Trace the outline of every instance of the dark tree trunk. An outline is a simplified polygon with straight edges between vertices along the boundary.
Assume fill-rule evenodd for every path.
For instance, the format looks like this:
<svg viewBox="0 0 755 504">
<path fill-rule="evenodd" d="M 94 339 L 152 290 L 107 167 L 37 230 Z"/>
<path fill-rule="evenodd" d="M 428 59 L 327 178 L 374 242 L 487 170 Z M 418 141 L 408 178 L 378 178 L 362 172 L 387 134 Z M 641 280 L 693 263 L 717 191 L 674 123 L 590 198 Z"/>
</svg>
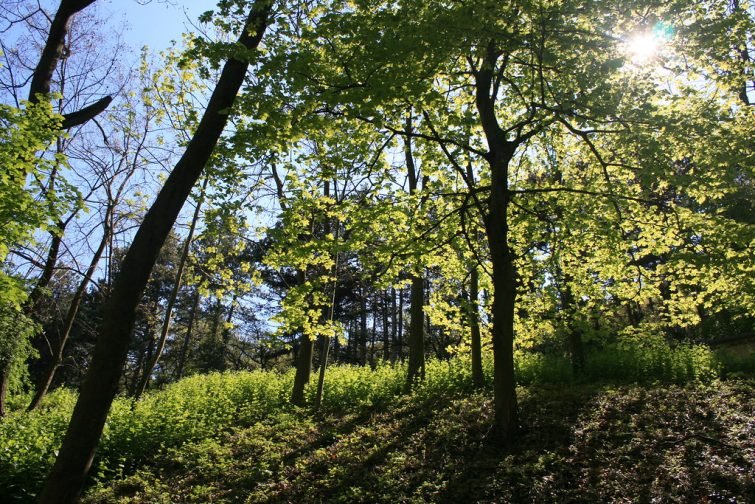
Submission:
<svg viewBox="0 0 755 504">
<path fill-rule="evenodd" d="M 410 330 L 408 340 L 409 350 L 407 380 L 407 389 L 411 388 L 414 383 L 419 380 L 424 380 L 425 375 L 424 334 L 424 280 L 422 276 L 413 275 L 410 294 Z M 418 188 L 419 174 L 415 164 L 412 151 L 411 135 L 413 131 L 411 109 L 406 117 L 405 130 L 404 150 L 410 194 L 416 194 Z"/>
<path fill-rule="evenodd" d="M 404 300 L 403 293 L 403 289 L 399 289 L 399 298 L 398 321 L 398 346 L 397 344 L 399 360 L 401 362 L 405 361 L 404 360 L 404 347 L 403 336 L 404 332 L 403 313 Z"/>
<path fill-rule="evenodd" d="M 305 399 L 305 388 L 310 379 L 312 367 L 312 361 L 314 350 L 314 341 L 305 335 L 301 335 L 299 350 L 297 356 L 296 371 L 291 399 L 292 404 L 299 406 L 304 406 L 306 402 Z"/>
<path fill-rule="evenodd" d="M 50 93 L 53 74 L 65 50 L 65 40 L 71 18 L 77 13 L 92 4 L 96 0 L 62 0 L 54 18 L 51 23 L 47 39 L 31 79 L 29 91 L 29 102 L 38 103 L 40 99 Z M 75 112 L 64 115 L 62 127 L 66 129 L 82 124 L 105 110 L 113 99 L 108 96 Z"/>
<path fill-rule="evenodd" d="M 412 278 L 410 297 L 410 321 L 408 341 L 409 345 L 407 387 L 411 387 L 417 380 L 424 380 L 425 374 L 424 343 L 424 316 L 423 312 L 424 296 L 424 281 L 422 277 L 416 276 Z"/>
<path fill-rule="evenodd" d="M 391 288 L 391 346 L 392 344 L 391 353 L 391 357 L 392 363 L 400 359 L 400 346 L 398 338 L 398 330 L 399 320 L 397 302 L 397 293 L 395 288 Z"/>
<path fill-rule="evenodd" d="M 360 312 L 359 335 L 358 358 L 360 365 L 364 366 L 367 362 L 367 342 L 368 338 L 367 317 L 367 302 L 365 289 L 363 285 L 360 290 Z"/>
<path fill-rule="evenodd" d="M 481 68 L 474 72 L 476 84 L 476 105 L 488 146 L 487 161 L 491 171 L 491 188 L 484 222 L 490 250 L 490 257 L 493 268 L 493 281 L 494 293 L 492 307 L 493 328 L 492 333 L 494 360 L 494 425 L 497 438 L 506 444 L 512 440 L 518 427 L 518 420 L 513 353 L 514 333 L 514 314 L 516 298 L 516 287 L 514 275 L 514 256 L 509 243 L 508 209 L 511 195 L 508 185 L 509 164 L 518 145 L 507 140 L 506 134 L 499 125 L 495 114 L 493 72 L 497 57 L 491 44 Z"/>
<path fill-rule="evenodd" d="M 468 321 L 470 326 L 471 338 L 471 361 L 473 385 L 478 388 L 484 386 L 484 376 L 482 366 L 481 337 L 479 322 L 479 309 L 478 305 L 479 291 L 479 275 L 477 266 L 473 266 L 470 270 L 470 284 L 468 306 Z"/>
<path fill-rule="evenodd" d="M 295 364 L 296 370 L 291 399 L 291 403 L 298 406 L 305 406 L 305 387 L 309 382 L 312 370 L 312 362 L 314 351 L 314 341 L 310 339 L 308 335 L 302 334 L 300 338 L 299 346 Z M 304 271 L 297 271 L 297 282 L 300 286 L 306 280 Z"/>
<path fill-rule="evenodd" d="M 382 296 L 382 323 L 383 325 L 382 329 L 383 349 L 382 356 L 383 360 L 387 362 L 390 357 L 390 343 L 389 322 L 388 313 L 389 293 L 386 289 Z"/>
<path fill-rule="evenodd" d="M 62 332 L 49 365 L 43 377 L 27 410 L 31 411 L 37 408 L 51 385 L 58 368 L 62 364 L 66 345 L 69 338 L 83 298 L 99 263 L 109 240 L 112 231 L 108 225 L 109 221 L 108 215 L 112 212 L 113 208 L 109 206 L 106 213 L 105 226 L 103 236 L 82 280 L 77 288 L 66 315 Z"/>
<path fill-rule="evenodd" d="M 8 385 L 9 377 L 9 366 L 4 364 L 0 364 L 0 419 L 6 415 L 6 401 Z"/>
<path fill-rule="evenodd" d="M 175 379 L 178 380 L 182 377 L 188 354 L 188 350 L 192 334 L 197 311 L 199 307 L 200 297 L 200 293 L 197 288 L 195 295 L 193 304 L 189 316 L 188 324 L 180 352 L 177 367 L 175 374 Z"/>
<path fill-rule="evenodd" d="M 52 279 L 59 254 L 59 249 L 62 242 L 62 231 L 63 222 L 58 222 L 58 232 L 51 233 L 51 243 L 43 268 L 42 272 L 24 305 L 24 312 L 28 315 L 32 316 L 37 313 L 38 306 L 42 299 L 45 291 Z"/>
<path fill-rule="evenodd" d="M 184 154 L 176 165 L 136 233 L 132 244 L 123 261 L 121 271 L 114 283 L 110 296 L 105 306 L 104 318 L 89 369 L 60 450 L 39 498 L 40 503 L 67 503 L 77 501 L 90 468 L 125 363 L 135 319 L 135 312 L 160 250 L 192 188 L 200 176 L 228 120 L 228 113 L 243 82 L 249 62 L 231 58 L 225 63 L 219 80 L 210 98 L 205 112 Z M 257 48 L 267 25 L 271 2 L 264 0 L 256 0 L 252 7 L 243 32 L 239 38 L 239 45 L 251 49 Z"/>
</svg>

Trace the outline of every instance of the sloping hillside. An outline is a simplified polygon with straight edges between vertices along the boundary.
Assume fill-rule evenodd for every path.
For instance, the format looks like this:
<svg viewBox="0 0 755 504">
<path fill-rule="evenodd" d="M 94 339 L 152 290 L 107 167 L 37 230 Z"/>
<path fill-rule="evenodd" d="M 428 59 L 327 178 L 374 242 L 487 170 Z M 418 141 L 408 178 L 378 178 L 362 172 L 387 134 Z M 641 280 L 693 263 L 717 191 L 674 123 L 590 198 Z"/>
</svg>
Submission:
<svg viewBox="0 0 755 504">
<path fill-rule="evenodd" d="M 593 502 L 755 502 L 755 394 L 752 380 L 681 386 L 532 386 L 521 389 L 522 432 L 520 441 L 507 449 L 493 444 L 490 434 L 492 407 L 490 394 L 458 392 L 449 398 L 426 394 L 401 397 L 392 405 L 318 417 L 295 411 L 277 413 L 249 427 L 229 429 L 218 437 L 163 450 L 131 476 L 89 491 L 87 502 Z"/>
</svg>

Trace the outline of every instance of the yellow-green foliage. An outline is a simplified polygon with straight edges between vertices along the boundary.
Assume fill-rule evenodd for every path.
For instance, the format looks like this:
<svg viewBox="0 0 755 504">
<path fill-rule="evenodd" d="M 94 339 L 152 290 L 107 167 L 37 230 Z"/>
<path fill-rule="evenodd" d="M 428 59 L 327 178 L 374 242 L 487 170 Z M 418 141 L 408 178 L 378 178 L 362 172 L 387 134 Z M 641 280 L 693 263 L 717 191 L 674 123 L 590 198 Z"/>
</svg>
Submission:
<svg viewBox="0 0 755 504">
<path fill-rule="evenodd" d="M 161 450 L 190 441 L 214 437 L 231 427 L 251 425 L 283 407 L 286 402 L 292 381 L 289 375 L 257 371 L 239 373 L 213 374 L 190 377 L 155 393 L 147 394 L 135 407 L 130 399 L 120 397 L 114 402 L 97 455 L 95 477 L 105 478 L 133 470 L 138 464 Z M 31 413 L 17 412 L 0 423 L 0 488 L 7 499 L 29 500 L 39 486 L 52 464 L 75 403 L 76 395 L 69 390 L 58 390 L 48 396 L 40 409 Z"/>
<path fill-rule="evenodd" d="M 307 422 L 310 410 L 292 408 L 288 401 L 293 381 L 292 373 L 254 371 L 192 376 L 156 392 L 147 393 L 136 405 L 128 398 L 117 398 L 112 408 L 95 463 L 94 478 L 102 482 L 137 471 L 140 466 L 159 457 L 169 457 L 184 445 L 214 446 L 218 440 L 239 428 L 261 425 L 277 425 L 281 422 Z M 40 409 L 30 413 L 16 411 L 0 422 L 0 491 L 4 501 L 31 501 L 53 461 L 77 397 L 69 390 L 57 390 L 48 396 Z M 641 339 L 625 337 L 613 346 L 587 355 L 585 368 L 580 380 L 606 380 L 624 382 L 708 382 L 728 373 L 727 363 L 706 347 L 697 345 L 670 345 L 661 338 L 646 337 Z M 395 402 L 405 389 L 406 365 L 381 362 L 375 368 L 337 365 L 327 368 L 322 413 L 334 415 L 352 414 L 375 408 L 382 410 Z M 431 360 L 426 363 L 426 380 L 412 391 L 418 403 L 440 399 L 445 401 L 463 396 L 472 388 L 470 355 L 461 355 L 448 361 Z M 570 382 L 576 380 L 566 356 L 517 352 L 516 369 L 519 384 Z M 487 351 L 483 356 L 483 366 L 487 383 L 492 383 L 492 355 Z M 731 370 L 737 373 L 752 373 L 754 366 L 750 360 Z M 312 404 L 316 390 L 316 374 L 306 389 L 308 401 Z"/>
<path fill-rule="evenodd" d="M 382 361 L 375 368 L 347 365 L 332 366 L 327 369 L 323 393 L 322 409 L 327 412 L 341 412 L 347 409 L 384 405 L 388 401 L 402 392 L 406 377 L 406 367 L 400 364 L 394 365 Z M 316 378 L 314 374 L 306 391 L 307 400 L 312 403 L 316 394 Z"/>
</svg>

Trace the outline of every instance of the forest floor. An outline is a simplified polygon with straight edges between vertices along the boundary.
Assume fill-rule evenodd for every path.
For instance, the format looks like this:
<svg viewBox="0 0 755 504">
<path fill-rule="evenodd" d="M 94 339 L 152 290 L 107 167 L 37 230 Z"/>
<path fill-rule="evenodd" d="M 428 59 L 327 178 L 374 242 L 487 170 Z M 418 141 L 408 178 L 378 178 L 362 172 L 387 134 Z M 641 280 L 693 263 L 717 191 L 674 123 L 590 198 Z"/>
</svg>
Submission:
<svg viewBox="0 0 755 504">
<path fill-rule="evenodd" d="M 505 449 L 496 445 L 491 437 L 492 401 L 489 391 L 431 397 L 403 396 L 389 406 L 336 416 L 319 416 L 296 410 L 275 414 L 249 427 L 229 429 L 218 437 L 162 450 L 130 476 L 91 488 L 84 502 L 158 503 L 163 502 L 295 503 L 508 502 L 755 502 L 755 381 L 746 379 L 684 385 L 534 385 L 518 388 L 521 429 L 517 442 Z"/>
</svg>

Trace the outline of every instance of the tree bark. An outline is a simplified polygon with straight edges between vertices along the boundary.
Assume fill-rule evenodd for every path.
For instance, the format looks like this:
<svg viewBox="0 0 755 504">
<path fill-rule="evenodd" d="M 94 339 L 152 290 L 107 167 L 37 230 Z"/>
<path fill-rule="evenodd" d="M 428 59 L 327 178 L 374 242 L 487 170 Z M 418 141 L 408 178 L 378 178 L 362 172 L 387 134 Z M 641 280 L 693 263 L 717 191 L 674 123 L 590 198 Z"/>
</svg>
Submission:
<svg viewBox="0 0 755 504">
<path fill-rule="evenodd" d="M 488 210 L 483 219 L 488 240 L 493 273 L 494 296 L 492 306 L 493 327 L 492 332 L 494 359 L 494 424 L 496 436 L 503 444 L 512 441 L 518 427 L 518 419 L 513 354 L 514 332 L 514 315 L 516 296 L 516 287 L 514 275 L 514 256 L 509 243 L 508 209 L 511 195 L 508 184 L 509 164 L 517 147 L 516 143 L 508 141 L 505 133 L 498 123 L 495 113 L 495 97 L 493 89 L 493 70 L 498 57 L 491 43 L 481 69 L 474 71 L 476 91 L 476 105 L 488 146 L 487 161 L 491 171 L 491 188 L 487 203 Z"/>
<path fill-rule="evenodd" d="M 63 330 L 51 361 L 42 380 L 37 388 L 34 396 L 26 411 L 31 411 L 37 408 L 48 391 L 56 373 L 63 361 L 65 347 L 69 338 L 81 304 L 88 287 L 109 241 L 112 231 L 109 226 L 110 221 L 107 216 L 112 212 L 113 207 L 108 207 L 106 214 L 103 236 L 82 280 L 77 288 L 69 306 L 63 326 Z"/>
<path fill-rule="evenodd" d="M 390 292 L 391 296 L 391 360 L 394 362 L 399 359 L 400 346 L 398 338 L 398 328 L 399 322 L 397 302 L 397 294 L 396 289 L 392 287 Z"/>
<path fill-rule="evenodd" d="M 194 302 L 189 317 L 188 325 L 186 331 L 180 352 L 177 367 L 175 374 L 175 379 L 178 380 L 183 376 L 183 372 L 187 358 L 189 344 L 191 339 L 194 323 L 200 300 L 200 294 L 198 288 L 195 293 Z"/>
<path fill-rule="evenodd" d="M 471 338 L 471 358 L 472 378 L 473 384 L 476 388 L 480 388 L 484 386 L 484 376 L 482 366 L 481 337 L 479 322 L 479 308 L 478 304 L 479 292 L 479 275 L 477 266 L 475 264 L 470 270 L 470 284 L 468 304 L 467 308 L 468 312 L 468 321 L 470 326 Z"/>
<path fill-rule="evenodd" d="M 42 272 L 24 305 L 24 311 L 28 316 L 32 316 L 37 313 L 37 308 L 42 299 L 45 290 L 51 281 L 56 267 L 60 246 L 62 242 L 62 235 L 66 225 L 60 220 L 57 225 L 57 232 L 50 232 L 51 238 L 51 242 Z"/>
<path fill-rule="evenodd" d="M 389 293 L 387 290 L 382 293 L 382 321 L 383 325 L 382 330 L 383 347 L 382 358 L 386 362 L 390 359 L 390 341 L 389 324 L 388 313 Z"/>
<path fill-rule="evenodd" d="M 367 295 L 365 287 L 363 285 L 360 289 L 360 316 L 359 331 L 358 354 L 358 358 L 360 366 L 365 366 L 367 363 L 367 342 L 368 338 L 367 317 Z"/>
<path fill-rule="evenodd" d="M 408 337 L 409 350 L 406 388 L 410 389 L 417 380 L 424 380 L 425 374 L 424 323 L 424 278 L 419 275 L 413 275 L 410 294 L 410 329 Z M 419 174 L 416 168 L 412 152 L 411 135 L 413 129 L 412 125 L 411 110 L 407 115 L 405 127 L 406 137 L 404 141 L 404 151 L 408 177 L 410 194 L 417 194 Z"/>
<path fill-rule="evenodd" d="M 61 448 L 39 498 L 40 503 L 64 503 L 77 501 L 90 468 L 125 363 L 135 319 L 135 311 L 161 248 L 192 188 L 200 176 L 228 120 L 228 113 L 245 78 L 248 62 L 233 57 L 226 62 L 195 134 L 144 219 L 125 258 L 105 308 L 104 319 L 87 376 L 83 385 Z M 266 28 L 271 7 L 269 0 L 255 0 L 238 43 L 248 49 L 256 49 Z"/>
<path fill-rule="evenodd" d="M 404 301 L 403 288 L 398 290 L 399 296 L 398 319 L 398 346 L 397 344 L 398 351 L 398 355 L 399 361 L 403 363 L 404 359 L 404 343 L 403 339 L 404 331 L 404 309 Z"/>
<path fill-rule="evenodd" d="M 320 365 L 314 409 L 318 411 L 321 406 L 324 390 L 324 384 L 330 345 L 330 337 L 324 335 L 321 339 Z"/>
<path fill-rule="evenodd" d="M 297 406 L 305 406 L 305 388 L 310 379 L 312 367 L 312 361 L 314 350 L 314 341 L 305 334 L 301 334 L 298 352 L 296 358 L 296 370 L 291 399 L 291 403 Z M 306 280 L 304 271 L 297 271 L 297 282 L 300 286 Z"/>
<path fill-rule="evenodd" d="M 46 42 L 32 76 L 29 91 L 29 102 L 38 103 L 40 99 L 50 93 L 53 74 L 65 50 L 65 39 L 67 35 L 70 21 L 73 16 L 97 0 L 62 0 L 51 24 Z M 67 129 L 84 123 L 105 110 L 112 100 L 112 97 L 108 96 L 73 113 L 64 114 L 62 128 Z"/>
<path fill-rule="evenodd" d="M 305 388 L 310 379 L 314 349 L 314 341 L 304 334 L 301 338 L 297 360 L 296 371 L 291 399 L 292 404 L 299 406 L 305 406 Z"/>
<path fill-rule="evenodd" d="M 8 385 L 9 377 L 9 366 L 1 363 L 0 368 L 0 418 L 6 416 L 6 401 Z"/>
<path fill-rule="evenodd" d="M 422 277 L 415 275 L 412 279 L 410 295 L 410 322 L 408 340 L 409 351 L 408 356 L 407 389 L 409 388 L 418 380 L 424 380 L 425 374 L 424 343 L 424 316 L 423 312 L 424 292 L 424 281 Z"/>
</svg>

